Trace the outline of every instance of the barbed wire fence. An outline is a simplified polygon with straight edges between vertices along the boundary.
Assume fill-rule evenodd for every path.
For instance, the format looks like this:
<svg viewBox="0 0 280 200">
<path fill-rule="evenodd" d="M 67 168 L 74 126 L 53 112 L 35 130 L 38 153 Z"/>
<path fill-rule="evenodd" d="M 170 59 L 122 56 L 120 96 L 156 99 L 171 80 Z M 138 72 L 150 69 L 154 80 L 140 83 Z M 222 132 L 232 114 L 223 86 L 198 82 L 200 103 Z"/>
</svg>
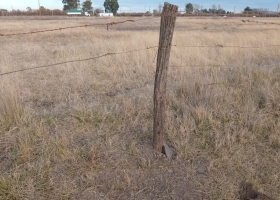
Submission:
<svg viewBox="0 0 280 200">
<path fill-rule="evenodd" d="M 265 22 L 254 20 L 240 20 L 244 23 L 249 22 L 249 23 L 253 22 L 252 23 L 267 24 L 265 25 L 269 24 L 276 25 L 280 25 L 280 23 L 270 22 Z"/>
<path fill-rule="evenodd" d="M 63 27 L 59 28 L 51 29 L 42 30 L 26 32 L 16 33 L 1 34 L 0 32 L 0 37 L 14 36 L 23 35 L 27 35 L 46 32 L 62 31 L 63 30 L 70 29 L 83 28 L 97 26 L 106 26 L 108 31 L 110 25 L 111 26 L 119 24 L 122 24 L 128 22 L 135 22 L 143 20 L 146 20 L 146 18 L 144 18 L 142 19 L 132 20 L 130 19 L 122 21 L 115 22 L 103 23 L 94 23 L 82 25 L 74 26 Z"/>
<path fill-rule="evenodd" d="M 131 50 L 119 52 L 110 52 L 100 55 L 92 57 L 82 59 L 72 60 L 45 65 L 38 66 L 16 70 L 11 71 L 2 73 L 0 73 L 0 76 L 26 71 L 43 68 L 48 68 L 52 67 L 69 63 L 81 62 L 86 61 L 93 60 L 109 56 L 126 54 L 131 53 L 150 50 L 151 49 L 155 49 L 160 47 L 158 46 L 149 46 L 149 47 Z M 280 47 L 280 45 L 275 45 L 255 46 L 231 46 L 221 45 L 203 46 L 197 45 L 199 46 L 190 45 L 192 46 L 185 45 L 181 45 L 173 44 L 172 47 L 183 48 L 216 48 L 220 49 L 227 48 L 248 49 L 260 49 L 265 48 Z M 228 65 L 213 64 L 199 65 L 194 65 L 190 64 L 188 65 L 170 66 L 170 68 L 194 67 L 238 67 L 233 65 L 228 64 Z M 266 67 L 280 65 L 280 62 L 276 62 L 278 63 L 262 65 L 257 65 L 260 67 Z"/>
<path fill-rule="evenodd" d="M 30 35 L 42 33 L 47 32 L 55 32 L 70 29 L 74 29 L 91 27 L 98 26 L 105 26 L 108 30 L 110 26 L 127 23 L 133 23 L 144 20 L 150 20 L 156 17 L 145 17 L 138 19 L 129 19 L 121 21 L 116 21 L 105 23 L 92 23 L 83 25 L 62 27 L 58 28 L 42 30 L 25 32 L 15 33 L 8 33 L 6 34 L 0 33 L 0 37 L 8 37 L 17 36 Z M 144 48 L 130 50 L 126 51 L 118 52 L 108 52 L 104 54 L 82 59 L 72 60 L 65 61 L 51 64 L 38 66 L 27 68 L 20 69 L 6 72 L 0 73 L 0 76 L 3 76 L 16 73 L 27 71 L 44 68 L 48 68 L 66 64 L 70 63 L 81 62 L 98 59 L 109 56 L 126 54 L 149 50 L 159 48 L 157 44 L 156 46 L 151 46 Z M 224 49 L 228 48 L 247 49 L 256 49 L 271 48 L 280 47 L 280 44 L 269 45 L 259 46 L 249 46 L 227 45 L 222 44 L 212 45 L 186 45 L 172 44 L 171 47 L 180 48 L 209 48 Z M 203 64 L 205 65 L 199 64 L 189 64 L 187 65 L 173 65 L 168 68 L 175 68 L 194 67 L 198 68 L 209 67 L 232 67 L 230 68 L 239 67 L 229 64 Z M 279 24 L 270 22 L 262 22 L 254 20 L 240 20 L 244 23 L 251 22 L 255 23 L 270 24 Z M 265 67 L 276 66 L 280 65 L 280 61 L 272 64 L 258 65 L 260 67 Z M 171 16 L 177 13 L 172 13 L 168 15 Z M 157 53 L 154 58 L 154 63 L 157 56 Z M 167 16 L 166 14 L 161 16 Z M 203 30 L 202 28 L 198 30 Z M 165 46 L 161 48 L 166 48 Z M 197 30 L 199 29 L 194 29 Z"/>
<path fill-rule="evenodd" d="M 108 52 L 104 54 L 82 59 L 70 60 L 65 61 L 46 65 L 42 65 L 28 68 L 26 68 L 0 73 L 0 76 L 4 76 L 16 73 L 38 69 L 49 68 L 70 63 L 82 62 L 87 61 L 99 59 L 110 56 L 114 56 L 133 53 L 143 51 L 147 51 L 153 49 L 158 49 L 158 54 L 161 50 L 163 52 L 168 51 L 170 52 L 171 47 L 176 48 L 197 48 L 202 49 L 200 48 L 231 49 L 258 49 L 275 48 L 279 48 L 280 44 L 275 44 L 260 46 L 249 46 L 227 45 L 223 44 L 209 45 L 187 45 L 173 44 L 169 43 L 165 46 L 160 44 L 143 48 L 129 50 L 118 52 Z M 0 37 L 7 37 L 28 35 L 39 34 L 39 33 L 60 31 L 68 29 L 74 29 L 90 27 L 97 26 L 105 26 L 108 31 L 110 26 L 127 23 L 133 23 L 144 20 L 149 20 L 154 17 L 146 17 L 139 19 L 129 19 L 121 21 L 115 21 L 107 23 L 94 23 L 76 26 L 71 26 L 52 29 L 41 30 L 25 32 L 15 33 L 9 33 L 5 34 L 0 32 Z M 229 64 L 222 64 L 224 65 L 216 64 L 207 64 L 203 65 L 197 64 L 196 65 L 190 64 L 176 66 L 178 65 L 169 66 L 169 68 L 197 67 L 232 67 L 230 68 L 239 67 Z M 164 5 L 171 8 L 173 8 L 162 13 L 161 20 L 165 17 L 172 17 L 176 19 L 176 8 L 169 4 Z M 258 65 L 258 67 L 280 66 L 280 62 L 270 64 Z M 253 21 L 247 20 L 248 21 L 241 21 L 245 23 L 249 22 L 269 24 L 276 24 L 278 23 L 261 22 L 257 21 Z M 224 83 L 210 83 L 203 86 L 217 85 L 221 85 Z M 159 144 L 160 148 L 156 149 L 160 150 L 163 144 Z M 160 31 L 167 27 L 161 27 Z M 160 56 L 156 54 L 155 58 Z M 162 118 L 160 121 L 164 121 Z M 165 148 L 169 148 L 166 145 Z M 169 57 L 168 60 L 169 63 Z"/>
<path fill-rule="evenodd" d="M 0 33 L 0 37 L 14 36 L 25 35 L 32 35 L 32 34 L 48 32 L 60 31 L 68 29 L 84 28 L 98 26 L 106 26 L 108 31 L 109 29 L 109 27 L 114 25 L 123 24 L 129 22 L 136 22 L 144 20 L 158 19 L 155 17 L 151 16 L 153 17 L 145 17 L 138 19 L 131 19 L 120 21 L 114 22 L 116 21 L 105 23 L 92 23 L 83 25 L 73 26 L 61 27 L 59 28 L 42 30 L 25 32 L 15 33 L 11 33 L 3 34 L 5 33 Z M 245 23 L 249 24 L 247 22 L 251 23 L 269 24 L 276 25 L 280 25 L 280 23 L 268 22 L 264 22 L 253 20 L 240 20 L 244 23 Z M 205 30 L 205 28 L 201 29 L 188 29 L 188 31 L 194 31 L 201 30 Z M 200 47 L 198 48 L 209 47 L 207 46 L 192 46 L 195 47 Z M 225 47 L 236 47 L 234 46 L 222 46 Z M 243 47 L 246 48 L 254 48 L 252 47 Z M 180 46 L 178 45 L 172 45 L 175 46 Z M 186 46 L 189 47 L 193 47 L 191 46 Z M 164 15 L 162 16 L 166 16 L 168 15 Z"/>
</svg>

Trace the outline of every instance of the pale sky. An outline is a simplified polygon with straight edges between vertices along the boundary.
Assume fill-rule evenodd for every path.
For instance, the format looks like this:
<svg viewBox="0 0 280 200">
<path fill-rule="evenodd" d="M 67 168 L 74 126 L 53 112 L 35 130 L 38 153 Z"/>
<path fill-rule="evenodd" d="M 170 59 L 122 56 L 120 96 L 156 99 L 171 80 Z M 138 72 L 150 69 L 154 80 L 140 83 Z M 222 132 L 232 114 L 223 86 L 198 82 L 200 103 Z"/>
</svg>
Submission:
<svg viewBox="0 0 280 200">
<path fill-rule="evenodd" d="M 234 11 L 234 5 L 235 7 L 235 11 L 238 12 L 242 11 L 247 6 L 254 8 L 266 8 L 273 11 L 277 11 L 277 6 L 280 2 L 280 0 L 234 0 L 236 1 L 228 0 L 170 0 L 168 2 L 179 6 L 179 10 L 184 10 L 184 6 L 188 3 L 193 3 L 201 5 L 205 8 L 210 8 L 214 4 L 219 5 L 227 11 Z M 164 1 L 156 0 L 118 0 L 122 12 L 130 12 L 128 11 L 136 12 L 140 12 L 147 11 L 151 10 L 158 8 L 159 3 L 164 3 Z M 9 9 L 7 10 L 15 9 L 26 10 L 27 7 L 31 7 L 33 9 L 38 9 L 38 0 L 0 0 L 0 8 Z M 53 9 L 62 9 L 63 7 L 62 0 L 39 0 L 41 5 L 46 8 Z M 104 0 L 93 0 L 93 8 L 103 8 Z M 80 1 L 83 2 L 83 0 Z"/>
</svg>

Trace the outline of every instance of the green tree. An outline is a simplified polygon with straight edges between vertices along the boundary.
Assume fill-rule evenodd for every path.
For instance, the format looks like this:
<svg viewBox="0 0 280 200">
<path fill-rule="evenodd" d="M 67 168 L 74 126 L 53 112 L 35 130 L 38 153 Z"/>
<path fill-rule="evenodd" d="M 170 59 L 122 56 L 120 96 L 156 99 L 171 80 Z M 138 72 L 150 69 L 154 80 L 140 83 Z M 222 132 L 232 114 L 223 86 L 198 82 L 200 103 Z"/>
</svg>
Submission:
<svg viewBox="0 0 280 200">
<path fill-rule="evenodd" d="M 86 0 L 82 5 L 82 9 L 84 12 L 88 12 L 92 10 L 93 9 L 92 5 L 92 1 L 90 0 Z"/>
<path fill-rule="evenodd" d="M 78 9 L 78 8 L 80 5 L 80 0 L 62 0 L 62 2 L 64 5 L 63 10 Z"/>
<path fill-rule="evenodd" d="M 119 8 L 118 0 L 105 0 L 104 4 L 105 12 L 111 12 L 115 15 L 117 12 L 117 11 Z"/>
<path fill-rule="evenodd" d="M 190 3 L 186 4 L 186 5 L 185 9 L 186 13 L 192 13 L 194 9 L 192 4 Z"/>
<path fill-rule="evenodd" d="M 206 8 L 201 11 L 204 13 L 208 13 L 208 10 Z"/>
<path fill-rule="evenodd" d="M 98 8 L 94 10 L 94 15 L 96 16 L 100 13 L 102 13 L 102 8 Z"/>
<path fill-rule="evenodd" d="M 252 9 L 248 6 L 243 10 L 246 11 L 252 11 Z"/>
<path fill-rule="evenodd" d="M 28 7 L 25 9 L 29 12 L 32 12 L 32 9 L 29 7 Z"/>
</svg>

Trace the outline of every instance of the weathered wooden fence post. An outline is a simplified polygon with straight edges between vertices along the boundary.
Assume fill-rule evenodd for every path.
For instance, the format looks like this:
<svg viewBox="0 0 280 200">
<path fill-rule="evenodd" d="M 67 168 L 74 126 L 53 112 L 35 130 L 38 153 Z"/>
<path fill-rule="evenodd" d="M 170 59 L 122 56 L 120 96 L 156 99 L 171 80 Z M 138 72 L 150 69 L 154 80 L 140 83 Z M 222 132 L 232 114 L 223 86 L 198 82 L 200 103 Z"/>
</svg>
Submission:
<svg viewBox="0 0 280 200">
<path fill-rule="evenodd" d="M 163 10 L 161 14 L 160 34 L 159 39 L 159 44 L 156 70 L 154 92 L 154 113 L 153 136 L 153 148 L 161 153 L 163 150 L 164 139 L 165 129 L 165 115 L 166 93 L 167 73 L 171 48 L 171 46 L 175 24 L 177 12 L 178 12 L 178 6 L 170 4 L 165 1 Z"/>
</svg>

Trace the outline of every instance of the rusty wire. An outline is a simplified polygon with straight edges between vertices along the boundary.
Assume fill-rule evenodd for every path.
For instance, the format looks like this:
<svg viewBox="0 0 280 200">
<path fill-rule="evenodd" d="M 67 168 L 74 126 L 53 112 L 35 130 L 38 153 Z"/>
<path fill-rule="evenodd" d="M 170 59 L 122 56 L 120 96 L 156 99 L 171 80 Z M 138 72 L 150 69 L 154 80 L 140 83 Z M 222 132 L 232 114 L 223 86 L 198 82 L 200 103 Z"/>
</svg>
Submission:
<svg viewBox="0 0 280 200">
<path fill-rule="evenodd" d="M 227 65 L 211 64 L 204 64 L 206 65 L 201 64 L 201 65 L 199 64 L 197 65 L 181 65 L 171 66 L 168 68 L 177 68 L 192 67 L 197 68 L 212 67 L 222 67 L 235 68 L 241 65 L 236 66 L 232 65 Z M 277 63 L 262 65 L 261 66 L 260 64 L 255 66 L 259 67 L 265 67 L 280 66 L 280 62 L 277 62 Z"/>
<path fill-rule="evenodd" d="M 106 26 L 107 28 L 107 30 L 109 30 L 109 26 L 117 25 L 118 24 L 122 24 L 128 22 L 134 22 L 155 18 L 153 17 L 149 17 L 145 18 L 142 18 L 137 20 L 133 20 L 129 19 L 124 21 L 114 22 L 94 24 L 90 24 L 74 26 L 63 27 L 59 28 L 43 30 L 33 31 L 17 33 L 10 33 L 6 34 L 0 33 L 0 37 L 8 36 L 27 35 L 39 33 L 56 31 L 60 31 L 68 29 L 72 29 L 79 28 L 97 26 Z M 243 22 L 252 22 L 266 24 L 271 24 L 280 25 L 279 23 L 267 22 L 263 22 L 252 20 L 240 20 Z M 161 16 L 176 16 L 173 14 L 177 14 L 177 12 L 175 12 L 170 15 L 164 15 L 163 12 Z"/>
<path fill-rule="evenodd" d="M 267 24 L 280 25 L 280 23 L 268 22 L 264 22 L 253 20 L 240 20 L 244 23 L 249 22 L 259 23 L 263 24 Z"/>
<path fill-rule="evenodd" d="M 28 68 L 21 69 L 13 71 L 2 73 L 1 72 L 0 76 L 2 76 L 19 72 L 25 71 L 42 68 L 46 68 L 69 63 L 79 62 L 97 59 L 108 56 L 124 54 L 131 53 L 148 50 L 151 49 L 159 48 L 159 46 L 150 46 L 150 47 L 120 52 L 109 52 L 102 55 L 97 56 L 89 58 L 74 60 L 66 61 L 52 64 L 39 66 Z M 276 45 L 256 46 L 227 46 L 223 45 L 205 46 L 194 46 L 180 45 L 174 44 L 173 47 L 193 48 L 242 48 L 248 49 L 253 48 L 261 48 L 276 47 L 280 47 L 280 45 Z M 206 65 L 195 65 L 175 66 L 171 66 L 172 68 L 181 67 L 232 67 L 234 66 L 224 65 L 213 65 L 210 64 Z M 276 63 L 269 65 L 265 65 L 266 67 L 279 65 L 280 63 Z M 160 47 L 163 48 L 169 48 L 167 47 Z M 156 57 L 157 56 L 155 56 L 154 61 Z"/>
<path fill-rule="evenodd" d="M 10 33 L 6 34 L 0 33 L 0 37 L 9 36 L 23 35 L 27 35 L 46 32 L 59 31 L 67 29 L 72 29 L 85 27 L 100 26 L 107 26 L 107 31 L 108 29 L 108 27 L 111 26 L 128 22 L 136 22 L 138 21 L 150 19 L 151 18 L 141 18 L 143 19 L 134 20 L 128 19 L 128 20 L 116 22 L 102 23 L 96 24 L 98 23 L 92 24 L 81 25 L 75 26 L 71 26 L 59 28 L 43 30 L 33 31 L 28 32 L 14 33 Z"/>
<path fill-rule="evenodd" d="M 224 45 L 220 44 L 214 45 L 199 45 L 201 46 L 197 45 L 181 45 L 173 44 L 175 45 L 170 45 L 174 47 L 193 48 L 231 48 L 248 49 L 256 49 L 263 48 L 276 47 L 280 47 L 280 44 L 272 45 L 256 46 L 238 46 Z"/>
<path fill-rule="evenodd" d="M 19 72 L 32 70 L 35 69 L 46 68 L 55 66 L 70 63 L 79 62 L 91 60 L 97 59 L 108 56 L 124 54 L 131 53 L 139 51 L 141 51 L 156 48 L 159 46 L 152 46 L 150 47 L 144 48 L 142 49 L 132 50 L 120 52 L 105 53 L 105 54 L 89 58 L 75 60 L 71 60 L 57 63 L 46 65 L 39 66 L 28 68 L 21 69 L 7 72 L 3 73 L 0 74 L 0 76 L 2 76 Z"/>
<path fill-rule="evenodd" d="M 108 31 L 108 27 L 114 25 L 123 23 L 128 22 L 136 22 L 133 20 L 124 20 L 126 21 L 118 22 L 113 22 L 107 23 L 107 29 Z"/>
</svg>

